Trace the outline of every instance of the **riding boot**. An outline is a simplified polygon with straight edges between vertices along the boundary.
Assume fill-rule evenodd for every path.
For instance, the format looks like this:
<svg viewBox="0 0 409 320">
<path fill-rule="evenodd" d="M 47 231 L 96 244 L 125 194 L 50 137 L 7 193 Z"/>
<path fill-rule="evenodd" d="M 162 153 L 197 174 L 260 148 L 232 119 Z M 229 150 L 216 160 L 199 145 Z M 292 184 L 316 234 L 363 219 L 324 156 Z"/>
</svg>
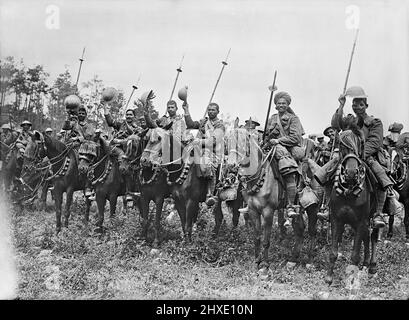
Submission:
<svg viewBox="0 0 409 320">
<path fill-rule="evenodd" d="M 216 179 L 214 175 L 211 179 L 208 180 L 208 188 L 206 198 L 206 202 L 205 202 L 208 207 L 212 206 L 216 203 L 217 199 L 218 198 L 214 196 L 214 192 L 216 183 Z"/>
<path fill-rule="evenodd" d="M 382 215 L 383 211 L 383 208 L 385 203 L 387 191 L 386 191 L 379 189 L 377 191 L 377 206 L 376 211 L 373 217 L 373 227 L 376 228 L 382 228 L 386 226 L 385 222 Z"/>
<path fill-rule="evenodd" d="M 289 175 L 284 176 L 284 181 L 285 179 L 287 193 L 288 203 L 286 208 L 287 210 L 287 214 L 289 218 L 293 218 L 299 215 L 299 206 L 295 205 L 295 199 L 297 191 L 296 188 L 295 174 L 291 174 Z"/>
</svg>

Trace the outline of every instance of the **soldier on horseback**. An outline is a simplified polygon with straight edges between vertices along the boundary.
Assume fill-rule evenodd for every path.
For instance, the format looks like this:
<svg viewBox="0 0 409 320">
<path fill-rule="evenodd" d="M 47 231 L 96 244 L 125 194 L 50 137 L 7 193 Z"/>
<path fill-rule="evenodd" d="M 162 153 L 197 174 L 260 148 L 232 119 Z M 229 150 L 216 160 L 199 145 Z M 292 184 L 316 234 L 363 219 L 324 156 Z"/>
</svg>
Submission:
<svg viewBox="0 0 409 320">
<path fill-rule="evenodd" d="M 135 116 L 133 109 L 127 109 L 125 115 L 125 119 L 121 120 L 114 120 L 109 111 L 107 107 L 107 103 L 102 99 L 101 101 L 104 111 L 104 115 L 108 126 L 113 128 L 115 132 L 114 136 L 110 143 L 112 147 L 111 150 L 112 155 L 118 160 L 118 164 L 121 165 L 123 162 L 125 155 L 124 148 L 128 137 L 134 134 L 140 134 L 143 130 L 136 121 Z M 132 201 L 134 196 L 139 197 L 141 192 L 134 192 L 132 186 L 132 177 L 128 175 L 125 175 L 126 187 L 126 201 Z"/>
<path fill-rule="evenodd" d="M 393 183 L 386 173 L 387 162 L 385 164 L 385 157 L 382 151 L 383 131 L 383 126 L 381 120 L 367 114 L 366 110 L 368 107 L 367 96 L 361 87 L 352 87 L 339 97 L 340 106 L 332 117 L 332 127 L 342 130 L 350 128 L 351 123 L 358 128 L 361 134 L 364 144 L 363 150 L 360 156 L 374 173 L 380 185 L 377 191 L 377 204 L 376 211 L 373 218 L 373 224 L 374 228 L 380 228 L 386 226 L 382 216 L 382 212 L 387 194 L 387 191 L 391 192 Z M 315 176 L 322 185 L 326 183 L 336 168 L 341 158 L 335 157 L 316 172 Z M 343 117 L 343 109 L 347 95 L 353 97 L 352 106 L 354 112 L 356 116 L 350 115 Z"/>
<path fill-rule="evenodd" d="M 14 146 L 17 150 L 16 156 L 18 172 L 21 168 L 22 162 L 25 149 L 29 141 L 32 134 L 31 127 L 32 127 L 32 123 L 28 120 L 24 120 L 20 125 L 22 129 L 19 132 L 14 144 L 10 148 L 8 154 L 6 158 L 6 162 L 8 161 L 14 148 Z"/>
<path fill-rule="evenodd" d="M 278 113 L 271 116 L 268 123 L 267 130 L 267 140 L 262 149 L 267 149 L 275 146 L 276 150 L 274 156 L 278 163 L 279 170 L 285 181 L 288 201 L 286 209 L 289 218 L 299 215 L 299 205 L 294 204 L 297 192 L 296 179 L 298 165 L 296 161 L 300 161 L 304 155 L 301 151 L 302 136 L 304 132 L 301 122 L 290 107 L 291 99 L 290 95 L 286 92 L 278 92 L 273 99 Z"/>
<path fill-rule="evenodd" d="M 172 132 L 172 135 L 181 139 L 182 136 L 186 129 L 186 124 L 184 119 L 181 115 L 177 114 L 178 107 L 176 101 L 170 99 L 167 103 L 167 110 L 168 116 L 166 115 L 155 121 L 153 121 L 150 115 L 149 108 L 144 108 L 144 114 L 146 122 L 148 128 L 154 128 L 159 127 Z"/>
<path fill-rule="evenodd" d="M 79 97 L 75 95 L 71 95 L 66 98 L 64 102 L 67 112 L 68 119 L 63 124 L 62 130 L 65 130 L 64 135 L 64 139 L 61 140 L 66 144 L 72 145 L 76 152 L 78 158 L 78 151 L 82 143 L 86 140 L 93 141 L 95 134 L 95 130 L 93 126 L 87 121 L 87 112 L 85 107 L 81 105 L 81 101 Z M 85 190 L 85 196 L 89 198 L 92 194 L 92 190 L 88 182 L 87 182 Z M 96 150 L 93 150 L 92 153 L 96 158 Z"/>
<path fill-rule="evenodd" d="M 188 102 L 184 101 L 183 105 L 185 120 L 187 129 L 199 129 L 198 137 L 193 140 L 193 143 L 201 147 L 203 151 L 201 155 L 205 161 L 206 169 L 204 170 L 204 176 L 209 179 L 208 184 L 206 198 L 206 205 L 211 206 L 216 203 L 217 199 L 214 194 L 217 181 L 217 173 L 220 168 L 221 163 L 224 152 L 224 142 L 225 127 L 222 120 L 218 118 L 219 110 L 219 104 L 212 102 L 208 104 L 207 111 L 208 116 L 198 121 L 193 121 L 190 114 Z"/>
</svg>

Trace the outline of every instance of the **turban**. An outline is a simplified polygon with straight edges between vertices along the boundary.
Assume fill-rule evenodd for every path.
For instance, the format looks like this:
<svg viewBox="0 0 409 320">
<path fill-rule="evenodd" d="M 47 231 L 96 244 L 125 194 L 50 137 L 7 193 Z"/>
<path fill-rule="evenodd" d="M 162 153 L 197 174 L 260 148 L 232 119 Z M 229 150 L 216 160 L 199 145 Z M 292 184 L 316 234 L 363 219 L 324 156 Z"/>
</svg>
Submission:
<svg viewBox="0 0 409 320">
<path fill-rule="evenodd" d="M 291 103 L 291 96 L 286 92 L 279 92 L 275 95 L 274 99 L 274 103 L 277 104 L 277 102 L 280 98 L 284 98 L 287 101 L 288 105 Z"/>
</svg>

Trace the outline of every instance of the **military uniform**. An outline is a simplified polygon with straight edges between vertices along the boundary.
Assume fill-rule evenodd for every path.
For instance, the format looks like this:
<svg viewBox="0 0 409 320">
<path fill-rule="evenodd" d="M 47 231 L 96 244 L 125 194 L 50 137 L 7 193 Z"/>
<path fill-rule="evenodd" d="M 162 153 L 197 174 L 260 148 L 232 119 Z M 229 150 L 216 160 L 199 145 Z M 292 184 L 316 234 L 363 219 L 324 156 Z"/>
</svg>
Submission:
<svg viewBox="0 0 409 320">
<path fill-rule="evenodd" d="M 276 148 L 274 156 L 278 163 L 279 170 L 286 184 L 288 203 L 287 207 L 289 218 L 298 214 L 299 205 L 295 205 L 296 189 L 296 180 L 295 175 L 298 171 L 298 166 L 297 161 L 301 161 L 305 155 L 305 150 L 301 147 L 302 143 L 302 135 L 304 135 L 304 130 L 299 119 L 294 113 L 292 109 L 288 106 L 291 102 L 291 98 L 289 94 L 285 92 L 278 92 L 274 98 L 274 103 L 277 105 L 279 99 L 285 99 L 287 102 L 287 109 L 281 116 L 279 113 L 272 115 L 268 122 L 267 129 L 267 146 L 273 139 L 277 140 Z"/>
<path fill-rule="evenodd" d="M 378 189 L 377 196 L 378 200 L 375 218 L 380 227 L 384 225 L 379 219 L 382 212 L 386 197 L 386 189 L 390 188 L 393 184 L 386 172 L 388 166 L 388 162 L 385 156 L 382 144 L 383 138 L 383 125 L 380 119 L 370 116 L 366 114 L 362 117 L 356 117 L 352 115 L 348 115 L 345 119 L 343 116 L 342 109 L 339 107 L 332 117 L 331 126 L 339 130 L 343 130 L 348 129 L 348 120 L 356 125 L 359 129 L 361 133 L 361 138 L 364 140 L 362 154 L 358 155 L 364 160 L 374 173 L 381 187 Z M 340 157 L 334 157 L 315 173 L 315 177 L 319 182 L 321 184 L 326 184 L 335 171 L 340 161 Z M 363 97 L 354 97 L 358 99 Z"/>
<path fill-rule="evenodd" d="M 223 121 L 220 119 L 216 118 L 212 120 L 207 117 L 204 118 L 199 121 L 193 121 L 189 113 L 185 111 L 185 121 L 187 129 L 197 129 L 199 130 L 197 138 L 198 138 L 203 148 L 201 154 L 196 156 L 200 156 L 200 162 L 203 175 L 209 179 L 206 204 L 211 205 L 216 201 L 213 196 L 217 180 L 217 172 L 221 163 L 222 163 L 224 154 L 224 143 L 225 127 Z"/>
<path fill-rule="evenodd" d="M 114 120 L 111 115 L 106 113 L 105 116 L 106 121 L 109 127 L 111 127 L 115 130 L 114 139 L 111 140 L 111 144 L 113 147 L 110 152 L 118 159 L 118 163 L 122 163 L 125 157 L 126 139 L 133 134 L 141 133 L 143 129 L 142 129 L 135 120 L 129 123 L 125 120 Z M 134 187 L 133 186 L 132 175 L 125 175 L 126 189 L 127 196 L 125 200 L 129 201 L 133 200 L 132 195 L 139 196 L 139 192 L 133 192 Z"/>
</svg>

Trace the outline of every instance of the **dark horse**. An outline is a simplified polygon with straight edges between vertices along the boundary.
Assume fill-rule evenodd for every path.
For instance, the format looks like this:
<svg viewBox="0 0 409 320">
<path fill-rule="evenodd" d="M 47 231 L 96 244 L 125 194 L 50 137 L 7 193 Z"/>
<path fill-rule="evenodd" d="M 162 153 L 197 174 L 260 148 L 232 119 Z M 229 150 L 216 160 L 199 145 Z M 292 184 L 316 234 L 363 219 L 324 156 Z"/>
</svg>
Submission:
<svg viewBox="0 0 409 320">
<path fill-rule="evenodd" d="M 101 233 L 103 230 L 104 213 L 106 201 L 109 200 L 110 206 L 110 217 L 113 218 L 115 216 L 117 200 L 118 196 L 125 194 L 125 183 L 123 175 L 120 172 L 118 161 L 112 158 L 109 144 L 100 136 L 98 143 L 90 140 L 87 140 L 83 142 L 79 150 L 79 171 L 81 175 L 87 175 L 90 183 L 95 189 L 98 212 L 98 216 L 96 225 L 97 227 L 95 231 Z M 89 218 L 89 214 L 85 214 L 85 219 L 88 223 Z"/>
<path fill-rule="evenodd" d="M 175 207 L 179 215 L 185 240 L 191 241 L 193 226 L 197 219 L 199 210 L 199 203 L 206 200 L 207 185 L 209 180 L 201 176 L 200 165 L 192 154 L 199 155 L 200 151 L 191 145 L 184 146 L 187 142 L 182 142 L 180 138 L 172 137 L 167 130 L 156 128 L 149 131 L 149 140 L 147 145 L 142 154 L 140 178 L 142 195 L 142 209 L 145 222 L 145 228 L 147 228 L 148 218 L 148 209 L 149 201 L 154 200 L 156 204 L 155 235 L 155 244 L 159 243 L 161 212 L 164 198 L 171 194 L 175 202 Z M 214 210 L 216 222 L 215 233 L 220 227 L 222 217 L 220 214 L 221 209 L 220 200 L 214 206 Z"/>
<path fill-rule="evenodd" d="M 399 194 L 399 200 L 404 206 L 405 213 L 404 214 L 404 223 L 406 234 L 406 238 L 409 242 L 409 132 L 404 132 L 406 133 L 401 134 L 398 140 L 396 147 L 396 153 L 393 153 L 392 160 L 392 169 L 391 171 L 392 177 L 395 181 L 394 188 Z M 393 231 L 394 215 L 389 215 L 389 221 L 388 236 L 389 238 L 393 236 Z"/>
<path fill-rule="evenodd" d="M 338 253 L 338 248 L 339 240 L 343 233 L 345 224 L 350 225 L 354 231 L 354 241 L 351 259 L 353 265 L 358 265 L 360 261 L 361 242 L 364 246 L 364 258 L 363 265 L 369 268 L 369 273 L 376 273 L 377 269 L 376 264 L 376 246 L 379 229 L 374 229 L 370 235 L 370 219 L 375 211 L 376 207 L 375 191 L 376 185 L 376 178 L 370 176 L 371 173 L 365 163 L 358 157 L 361 152 L 361 141 L 358 134 L 349 129 L 340 133 L 340 145 L 341 161 L 338 167 L 335 175 L 334 184 L 330 197 L 331 248 L 329 259 L 329 266 L 327 275 L 325 279 L 327 283 L 331 284 L 333 280 L 333 272 Z M 371 239 L 371 253 L 369 244 Z"/>
<path fill-rule="evenodd" d="M 257 266 L 261 275 L 267 275 L 269 266 L 268 252 L 270 245 L 270 241 L 274 211 L 283 207 L 285 199 L 284 188 L 279 179 L 278 173 L 278 169 L 272 161 L 271 165 L 269 161 L 271 155 L 275 152 L 275 148 L 272 148 L 268 156 L 264 155 L 253 135 L 243 128 L 236 128 L 230 132 L 228 139 L 228 156 L 227 165 L 230 170 L 238 170 L 238 174 L 243 184 L 243 195 L 246 200 L 248 205 L 249 214 L 254 229 L 255 255 Z M 262 242 L 263 252 L 260 251 Z"/>
<path fill-rule="evenodd" d="M 66 145 L 60 141 L 40 132 L 35 131 L 28 144 L 25 151 L 22 175 L 24 175 L 35 170 L 38 159 L 47 156 L 51 166 L 52 176 L 49 177 L 53 184 L 56 214 L 56 230 L 58 234 L 61 230 L 61 221 L 63 194 L 66 191 L 66 200 L 64 218 L 64 226 L 68 228 L 68 223 L 70 215 L 70 208 L 72 203 L 74 191 L 84 190 L 85 183 L 85 179 L 79 175 L 77 157 L 72 145 Z M 89 215 L 90 206 L 90 202 L 86 201 L 86 215 Z"/>
</svg>

